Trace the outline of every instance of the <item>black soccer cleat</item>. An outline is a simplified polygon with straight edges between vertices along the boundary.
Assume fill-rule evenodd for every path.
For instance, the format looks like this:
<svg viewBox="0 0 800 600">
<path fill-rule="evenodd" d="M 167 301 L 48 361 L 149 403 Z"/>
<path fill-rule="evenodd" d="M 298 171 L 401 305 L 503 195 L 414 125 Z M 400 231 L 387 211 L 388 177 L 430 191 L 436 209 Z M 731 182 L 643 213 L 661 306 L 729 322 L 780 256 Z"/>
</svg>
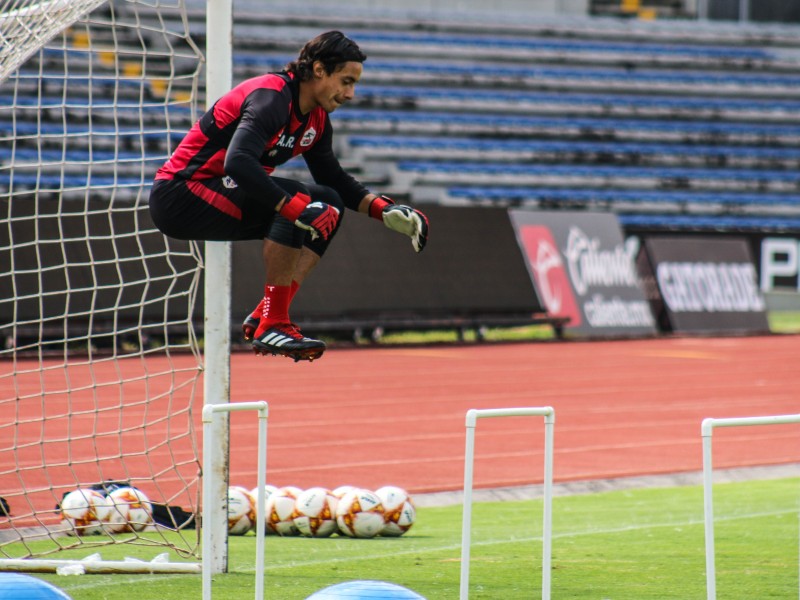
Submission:
<svg viewBox="0 0 800 600">
<path fill-rule="evenodd" d="M 321 356 L 327 347 L 323 341 L 305 337 L 299 330 L 296 325 L 289 323 L 281 323 L 269 328 L 253 340 L 253 349 L 256 354 L 263 355 L 267 354 L 285 356 L 292 358 L 297 362 L 301 360 L 313 361 Z"/>
<path fill-rule="evenodd" d="M 248 315 L 242 324 L 242 328 L 243 336 L 245 341 L 250 341 L 252 340 L 259 325 L 260 319 L 256 318 L 251 315 Z"/>
</svg>

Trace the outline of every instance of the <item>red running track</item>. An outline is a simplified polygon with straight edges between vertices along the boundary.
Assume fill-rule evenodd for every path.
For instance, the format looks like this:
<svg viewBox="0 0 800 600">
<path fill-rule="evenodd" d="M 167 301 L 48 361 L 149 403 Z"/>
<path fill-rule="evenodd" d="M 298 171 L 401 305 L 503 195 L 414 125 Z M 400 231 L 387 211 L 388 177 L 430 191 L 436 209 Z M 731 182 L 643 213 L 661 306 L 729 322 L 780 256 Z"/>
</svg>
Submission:
<svg viewBox="0 0 800 600">
<path fill-rule="evenodd" d="M 400 485 L 413 493 L 449 491 L 462 488 L 466 412 L 470 409 L 552 405 L 556 409 L 554 479 L 565 482 L 699 471 L 702 467 L 700 424 L 705 417 L 734 417 L 800 413 L 800 335 L 736 338 L 676 338 L 598 342 L 552 342 L 332 349 L 314 363 L 294 363 L 288 359 L 237 353 L 231 357 L 232 401 L 267 400 L 270 404 L 268 481 L 275 485 L 338 487 L 347 484 L 375 489 L 386 484 Z M 39 492 L 26 495 L 26 502 L 40 511 L 51 510 L 63 487 L 77 480 L 90 484 L 105 478 L 147 477 L 158 471 L 156 499 L 188 506 L 197 471 L 188 429 L 162 421 L 150 424 L 146 440 L 136 426 L 151 412 L 160 415 L 191 406 L 191 386 L 184 386 L 173 400 L 161 394 L 180 381 L 194 381 L 197 360 L 189 354 L 166 360 L 162 357 L 70 368 L 69 373 L 54 363 L 43 376 L 19 363 L 0 366 L 21 369 L 16 392 L 29 398 L 15 407 L 18 422 L 14 439 L 17 465 L 24 468 L 26 486 Z M 541 483 L 543 472 L 543 420 L 537 417 L 480 420 L 476 438 L 475 487 L 491 488 Z M 800 463 L 800 424 L 723 429 L 714 432 L 715 468 Z M 252 488 L 256 485 L 257 429 L 255 414 L 232 414 L 231 483 Z M 12 497 L 20 482 L 12 469 L 0 483 Z M 79 390 L 38 401 L 38 391 L 70 388 Z M 199 432 L 202 397 L 197 393 L 193 414 Z M 40 444 L 42 415 L 47 417 L 47 445 Z M 119 399 L 155 398 L 132 402 L 120 416 Z M 119 390 L 116 382 L 122 368 L 128 380 Z M 116 458 L 96 462 L 96 452 Z M 131 428 L 120 436 L 120 419 Z M 43 459 L 51 467 L 37 469 Z"/>
<path fill-rule="evenodd" d="M 242 353 L 232 356 L 232 401 L 267 400 L 270 405 L 268 463 L 268 481 L 274 485 L 321 486 L 357 485 L 373 489 L 385 484 L 399 485 L 414 493 L 454 490 L 462 488 L 466 410 L 473 408 L 552 406 L 556 409 L 554 478 L 559 482 L 699 471 L 702 467 L 700 424 L 704 418 L 800 413 L 800 335 L 733 338 L 677 338 L 591 342 L 549 342 L 444 346 L 333 349 L 312 364 Z M 475 486 L 487 488 L 542 482 L 543 435 L 542 418 L 481 419 L 477 430 Z M 800 462 L 800 425 L 720 429 L 715 432 L 714 463 L 719 468 Z M 254 487 L 256 479 L 256 420 L 254 415 L 232 415 L 232 484 Z"/>
</svg>

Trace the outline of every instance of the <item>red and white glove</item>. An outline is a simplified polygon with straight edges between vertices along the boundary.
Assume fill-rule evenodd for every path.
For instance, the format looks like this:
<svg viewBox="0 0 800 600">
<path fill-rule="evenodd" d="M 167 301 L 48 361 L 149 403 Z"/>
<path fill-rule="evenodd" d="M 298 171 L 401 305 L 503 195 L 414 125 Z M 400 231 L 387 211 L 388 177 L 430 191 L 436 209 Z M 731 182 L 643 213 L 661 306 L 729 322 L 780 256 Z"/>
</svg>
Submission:
<svg viewBox="0 0 800 600">
<path fill-rule="evenodd" d="M 415 251 L 420 253 L 424 248 L 428 238 L 429 223 L 427 217 L 420 211 L 411 207 L 397 204 L 386 196 L 375 197 L 369 204 L 369 216 L 383 221 L 387 228 L 410 237 Z"/>
<path fill-rule="evenodd" d="M 306 194 L 299 192 L 286 201 L 278 213 L 300 228 L 311 232 L 312 240 L 320 236 L 327 241 L 337 225 L 340 214 L 338 209 L 325 203 L 318 201 L 311 202 L 311 198 Z"/>
</svg>

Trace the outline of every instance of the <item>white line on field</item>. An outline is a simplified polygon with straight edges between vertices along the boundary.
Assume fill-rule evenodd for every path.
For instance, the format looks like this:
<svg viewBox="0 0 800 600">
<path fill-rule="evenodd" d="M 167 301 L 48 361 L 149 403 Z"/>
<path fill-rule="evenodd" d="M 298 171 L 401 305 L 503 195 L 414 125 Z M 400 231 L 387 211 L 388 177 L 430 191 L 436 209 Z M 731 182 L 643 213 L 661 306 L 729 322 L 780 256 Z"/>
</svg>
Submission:
<svg viewBox="0 0 800 600">
<path fill-rule="evenodd" d="M 559 533 L 553 533 L 553 539 L 569 538 L 589 535 L 618 533 L 655 528 L 703 525 L 703 519 L 692 519 L 694 520 L 663 523 L 632 525 L 623 527 Z M 428 553 L 451 550 L 460 550 L 461 543 L 423 549 L 418 548 L 410 549 L 383 554 L 370 553 L 369 558 L 388 558 L 400 555 Z M 334 558 L 315 561 L 305 561 L 279 565 L 266 565 L 266 570 L 272 571 L 303 566 L 312 566 L 362 560 L 362 557 L 350 558 Z M 715 522 L 731 521 L 791 514 L 797 514 L 797 508 L 785 510 L 744 514 L 740 515 L 715 518 Z M 505 539 L 473 542 L 473 546 L 487 546 L 521 542 L 534 542 L 542 540 L 541 536 L 534 536 Z M 254 572 L 255 568 L 246 570 Z"/>
</svg>

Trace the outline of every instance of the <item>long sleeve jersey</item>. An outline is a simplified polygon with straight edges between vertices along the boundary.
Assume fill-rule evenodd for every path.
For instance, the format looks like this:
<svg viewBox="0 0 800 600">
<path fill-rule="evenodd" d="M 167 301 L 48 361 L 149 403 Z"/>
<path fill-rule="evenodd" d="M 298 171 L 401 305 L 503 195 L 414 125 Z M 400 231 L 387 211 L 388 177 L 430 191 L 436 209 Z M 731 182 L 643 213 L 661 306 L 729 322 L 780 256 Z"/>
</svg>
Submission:
<svg viewBox="0 0 800 600">
<path fill-rule="evenodd" d="M 368 192 L 364 186 L 343 170 L 332 149 L 332 128 L 328 113 L 319 106 L 303 116 L 299 109 L 299 86 L 290 73 L 271 73 L 244 81 L 222 97 L 195 123 L 171 156 L 156 174 L 156 179 L 182 179 L 195 180 L 229 176 L 248 195 L 275 206 L 287 195 L 270 177 L 275 168 L 301 153 L 316 184 L 329 186 L 337 191 L 347 207 L 356 210 L 360 201 Z"/>
</svg>

